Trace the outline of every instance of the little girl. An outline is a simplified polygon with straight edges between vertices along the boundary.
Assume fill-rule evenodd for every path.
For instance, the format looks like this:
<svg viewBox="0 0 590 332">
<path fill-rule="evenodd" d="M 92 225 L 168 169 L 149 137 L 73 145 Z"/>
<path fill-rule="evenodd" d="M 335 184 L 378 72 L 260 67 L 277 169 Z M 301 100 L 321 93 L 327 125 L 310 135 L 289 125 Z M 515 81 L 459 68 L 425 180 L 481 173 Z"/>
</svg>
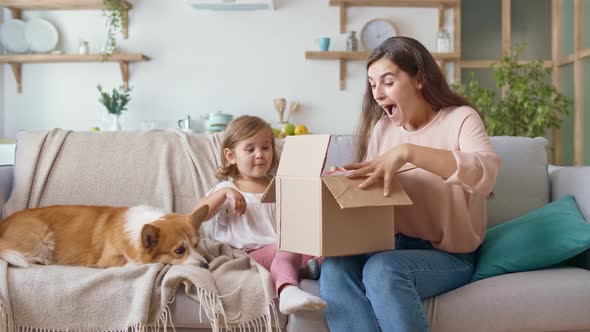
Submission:
<svg viewBox="0 0 590 332">
<path fill-rule="evenodd" d="M 260 264 L 269 270 L 273 278 L 279 299 L 279 308 L 282 313 L 289 314 L 299 310 L 321 310 L 327 305 L 322 299 L 306 292 L 299 288 L 299 268 L 306 267 L 308 272 L 319 273 L 318 262 L 311 256 L 276 250 L 277 238 L 275 220 L 275 203 L 261 203 L 262 194 L 270 181 L 269 171 L 276 163 L 274 136 L 272 129 L 264 120 L 254 116 L 241 116 L 232 121 L 226 129 L 221 149 L 221 159 L 224 163 L 218 170 L 216 176 L 223 181 L 209 191 L 205 197 L 198 202 L 197 208 L 207 204 L 210 209 L 206 219 L 214 218 L 213 240 L 225 242 L 238 249 L 244 250 Z"/>
</svg>

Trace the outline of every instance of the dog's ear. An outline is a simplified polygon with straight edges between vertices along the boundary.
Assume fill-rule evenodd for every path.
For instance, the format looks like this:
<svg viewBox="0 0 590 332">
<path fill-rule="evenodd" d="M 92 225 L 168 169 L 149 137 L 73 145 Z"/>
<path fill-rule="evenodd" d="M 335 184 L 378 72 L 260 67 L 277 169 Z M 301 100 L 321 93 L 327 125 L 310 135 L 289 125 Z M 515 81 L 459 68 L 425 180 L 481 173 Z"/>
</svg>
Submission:
<svg viewBox="0 0 590 332">
<path fill-rule="evenodd" d="M 143 247 L 150 251 L 154 249 L 158 244 L 159 240 L 159 228 L 151 224 L 145 224 L 142 229 L 141 235 Z"/>
<path fill-rule="evenodd" d="M 209 206 L 207 205 L 203 205 L 195 211 L 193 213 L 191 217 L 193 226 L 198 230 L 202 222 L 204 222 L 209 212 Z"/>
</svg>

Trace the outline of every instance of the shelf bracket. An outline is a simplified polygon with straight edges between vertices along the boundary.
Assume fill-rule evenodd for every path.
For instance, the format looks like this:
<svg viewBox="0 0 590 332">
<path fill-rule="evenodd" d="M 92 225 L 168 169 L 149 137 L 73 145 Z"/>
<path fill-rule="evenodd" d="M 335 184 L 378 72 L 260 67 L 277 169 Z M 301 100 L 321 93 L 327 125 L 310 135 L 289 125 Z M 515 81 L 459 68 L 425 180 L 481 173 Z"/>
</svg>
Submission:
<svg viewBox="0 0 590 332">
<path fill-rule="evenodd" d="M 346 31 L 346 9 L 347 7 L 345 3 L 341 3 L 339 7 L 340 11 L 339 9 L 340 30 L 340 33 L 345 33 Z"/>
<path fill-rule="evenodd" d="M 129 12 L 132 8 L 132 4 L 126 1 L 124 1 L 123 5 L 125 9 L 122 14 L 121 21 L 122 26 L 121 27 L 122 35 L 123 39 L 128 39 L 129 33 L 128 34 L 129 16 Z"/>
<path fill-rule="evenodd" d="M 442 72 L 445 77 L 447 77 L 447 62 L 445 60 L 441 60 L 439 65 Z"/>
<path fill-rule="evenodd" d="M 440 32 L 444 27 L 445 23 L 445 8 L 444 4 L 440 4 L 438 8 L 439 13 L 439 17 L 438 28 Z"/>
<path fill-rule="evenodd" d="M 22 64 L 18 63 L 10 63 L 17 85 L 17 90 L 19 94 L 22 93 Z"/>
<path fill-rule="evenodd" d="M 342 59 L 340 59 L 339 62 L 339 88 L 340 90 L 344 90 L 345 89 L 346 73 L 346 60 Z"/>
<path fill-rule="evenodd" d="M 129 63 L 126 61 L 120 61 L 119 63 L 122 77 L 123 81 L 124 88 L 127 90 L 129 87 Z"/>
<path fill-rule="evenodd" d="M 128 12 L 127 10 L 122 13 L 122 28 L 121 26 L 122 35 L 123 39 L 128 39 Z"/>
<path fill-rule="evenodd" d="M 11 15 L 13 19 L 21 19 L 22 17 L 22 10 L 21 10 L 17 8 L 9 8 Z"/>
</svg>

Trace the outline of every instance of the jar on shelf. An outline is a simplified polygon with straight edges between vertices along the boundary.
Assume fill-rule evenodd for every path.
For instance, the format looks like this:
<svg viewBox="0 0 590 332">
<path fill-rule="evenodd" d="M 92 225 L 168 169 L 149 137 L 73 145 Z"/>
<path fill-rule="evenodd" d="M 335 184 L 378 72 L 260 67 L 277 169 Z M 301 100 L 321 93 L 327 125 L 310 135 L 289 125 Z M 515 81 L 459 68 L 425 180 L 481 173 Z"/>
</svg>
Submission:
<svg viewBox="0 0 590 332">
<path fill-rule="evenodd" d="M 89 53 L 89 47 L 88 42 L 84 40 L 80 40 L 79 47 L 79 54 L 82 55 L 88 55 Z"/>
<path fill-rule="evenodd" d="M 355 31 L 351 31 L 349 36 L 347 37 L 346 44 L 346 50 L 349 51 L 357 51 L 358 49 L 358 41 L 355 35 L 356 33 Z"/>
<path fill-rule="evenodd" d="M 439 53 L 447 53 L 451 52 L 451 38 L 449 33 L 444 29 L 440 29 L 437 33 L 436 42 L 437 47 L 436 51 Z"/>
</svg>

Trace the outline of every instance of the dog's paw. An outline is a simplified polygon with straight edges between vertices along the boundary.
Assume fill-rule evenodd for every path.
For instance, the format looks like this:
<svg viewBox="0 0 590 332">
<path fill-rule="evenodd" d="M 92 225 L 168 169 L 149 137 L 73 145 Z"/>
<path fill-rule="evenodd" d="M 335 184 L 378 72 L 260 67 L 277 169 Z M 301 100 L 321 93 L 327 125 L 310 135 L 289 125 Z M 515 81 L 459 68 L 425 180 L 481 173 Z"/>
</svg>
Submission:
<svg viewBox="0 0 590 332">
<path fill-rule="evenodd" d="M 53 264 L 52 260 L 48 258 L 38 257 L 33 257 L 29 260 L 31 264 L 46 265 L 51 265 Z"/>
</svg>

